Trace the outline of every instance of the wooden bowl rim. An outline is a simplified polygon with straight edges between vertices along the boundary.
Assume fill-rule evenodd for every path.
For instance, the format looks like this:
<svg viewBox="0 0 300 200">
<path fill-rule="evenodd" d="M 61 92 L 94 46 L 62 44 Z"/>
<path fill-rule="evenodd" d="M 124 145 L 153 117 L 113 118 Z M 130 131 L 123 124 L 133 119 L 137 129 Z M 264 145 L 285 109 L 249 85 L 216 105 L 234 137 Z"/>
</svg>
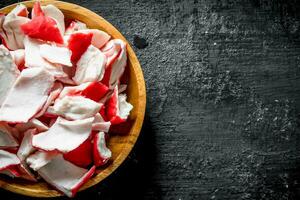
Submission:
<svg viewBox="0 0 300 200">
<path fill-rule="evenodd" d="M 103 180 L 115 171 L 124 161 L 128 156 L 134 146 L 139 135 L 141 130 L 144 118 L 146 106 L 146 93 L 145 82 L 142 70 L 139 62 L 132 48 L 129 43 L 121 33 L 111 24 L 99 15 L 92 11 L 86 8 L 80 6 L 76 4 L 60 1 L 48 0 L 44 0 L 40 2 L 43 5 L 52 4 L 57 6 L 58 8 L 66 10 L 70 7 L 72 8 L 76 7 L 76 12 L 80 12 L 88 14 L 88 17 L 92 17 L 95 21 L 99 21 L 116 36 L 115 38 L 121 39 L 127 43 L 128 58 L 132 64 L 132 69 L 136 77 L 138 84 L 137 84 L 139 100 L 136 106 L 138 111 L 136 117 L 134 124 L 133 124 L 129 135 L 123 137 L 129 137 L 130 142 L 126 142 L 124 145 L 123 150 L 114 160 L 114 162 L 110 164 L 100 173 L 95 176 L 88 182 L 78 191 L 84 190 L 95 185 Z M 62 196 L 62 194 L 54 189 L 44 190 L 39 190 L 31 189 L 21 185 L 8 183 L 0 179 L 0 187 L 9 191 L 20 194 L 28 196 L 37 197 L 55 197 Z M 0 9 L 0 12 L 6 14 L 13 8 L 20 3 L 25 4 L 28 8 L 32 8 L 32 6 L 35 1 L 25 1 L 23 2 L 15 3 Z M 111 34 L 110 32 L 107 33 Z"/>
</svg>

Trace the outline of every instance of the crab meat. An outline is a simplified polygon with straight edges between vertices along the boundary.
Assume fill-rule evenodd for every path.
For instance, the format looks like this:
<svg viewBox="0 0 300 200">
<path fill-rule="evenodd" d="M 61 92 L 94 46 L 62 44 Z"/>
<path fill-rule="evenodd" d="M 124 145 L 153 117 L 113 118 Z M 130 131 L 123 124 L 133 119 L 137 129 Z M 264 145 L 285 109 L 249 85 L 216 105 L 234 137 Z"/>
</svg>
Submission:
<svg viewBox="0 0 300 200">
<path fill-rule="evenodd" d="M 0 174 L 4 174 L 13 178 L 20 178 L 25 179 L 27 180 L 36 182 L 37 181 L 35 177 L 28 168 L 24 167 L 24 165 L 20 164 L 16 165 L 13 165 L 9 166 L 3 170 L 0 170 Z"/>
<path fill-rule="evenodd" d="M 97 113 L 98 113 L 101 107 L 101 104 L 97 103 L 94 101 L 84 97 L 80 96 L 66 96 L 61 99 L 56 100 L 54 105 L 53 107 L 49 107 L 48 112 L 54 114 L 62 116 L 68 119 L 75 120 L 84 119 L 92 117 Z"/>
<path fill-rule="evenodd" d="M 104 122 L 105 121 L 101 115 L 102 114 L 98 113 L 94 116 L 94 120 L 93 123 L 97 123 Z"/>
<path fill-rule="evenodd" d="M 17 16 L 17 15 L 13 13 L 9 13 L 4 19 L 3 17 L 3 24 L 1 24 L 3 29 L 1 34 L 3 38 L 5 41 L 5 43 L 10 50 L 15 50 L 19 49 L 24 48 L 23 42 L 24 38 L 24 33 L 21 31 L 20 26 L 29 22 L 31 20 L 26 17 Z"/>
<path fill-rule="evenodd" d="M 90 83 L 84 83 L 82 84 L 81 84 L 77 86 L 68 86 L 64 87 L 59 96 L 58 99 L 60 99 L 66 96 L 78 95 L 80 92 L 88 87 Z"/>
<path fill-rule="evenodd" d="M 107 163 L 110 158 L 111 158 L 112 154 L 110 150 L 110 149 L 107 148 L 105 138 L 105 134 L 104 132 L 100 132 L 95 135 L 94 140 L 93 154 L 94 162 L 95 166 L 101 166 Z"/>
<path fill-rule="evenodd" d="M 41 46 L 40 44 L 40 54 L 43 58 L 52 63 L 62 64 L 63 65 L 67 66 L 72 67 L 72 64 L 70 59 L 71 57 L 71 52 L 68 48 L 64 47 L 59 47 L 46 44 L 42 44 Z"/>
<path fill-rule="evenodd" d="M 94 118 L 89 118 L 82 120 L 69 121 L 59 117 L 54 124 L 50 127 L 48 131 L 35 135 L 32 140 L 32 145 L 37 148 L 47 151 L 57 151 L 65 153 L 72 151 L 85 141 L 90 135 L 91 131 L 92 123 L 94 120 Z"/>
<path fill-rule="evenodd" d="M 65 32 L 65 35 L 69 35 L 75 32 L 76 31 L 87 29 L 87 28 L 86 24 L 76 20 L 74 21 L 72 21 L 68 27 Z"/>
<path fill-rule="evenodd" d="M 36 152 L 27 157 L 26 162 L 30 168 L 34 170 L 35 171 L 39 170 L 41 168 L 47 164 L 54 158 L 58 155 L 56 152 L 52 152 L 36 151 Z"/>
<path fill-rule="evenodd" d="M 61 66 L 58 64 L 53 64 L 49 62 L 42 58 L 42 57 L 40 54 L 40 45 L 44 44 L 40 41 L 34 39 L 28 38 L 30 37 L 26 37 L 24 38 L 25 54 L 25 66 L 29 68 L 44 68 L 56 77 L 64 77 L 68 76 L 64 73 L 62 66 Z"/>
<path fill-rule="evenodd" d="M 120 94 L 118 98 L 119 105 L 119 109 L 117 110 L 119 110 L 118 115 L 119 115 L 121 119 L 125 119 L 126 120 L 130 113 L 130 112 L 133 108 L 133 106 L 129 103 L 126 101 L 127 97 L 126 94 Z"/>
<path fill-rule="evenodd" d="M 31 18 L 33 19 L 39 16 L 45 16 L 44 12 L 43 11 L 39 1 L 36 1 L 34 4 L 34 5 L 31 12 Z"/>
<path fill-rule="evenodd" d="M 65 160 L 64 159 L 61 155 L 57 155 L 53 160 L 43 167 L 38 170 L 39 175 L 47 182 L 62 192 L 69 197 L 73 197 L 82 185 L 84 184 L 91 178 L 95 171 L 95 166 L 88 170 L 83 168 L 78 167 L 70 162 Z"/>
<path fill-rule="evenodd" d="M 16 147 L 18 146 L 18 142 L 16 140 L 12 135 L 12 131 L 10 127 L 5 123 L 4 122 L 0 122 L 0 148 Z"/>
<path fill-rule="evenodd" d="M 75 65 L 81 57 L 83 53 L 87 50 L 91 43 L 93 35 L 92 33 L 84 34 L 86 33 L 73 33 L 67 37 L 67 45 L 69 49 L 70 49 L 72 53 L 71 60 Z"/>
<path fill-rule="evenodd" d="M 37 182 L 37 178 L 36 180 L 35 176 L 30 170 L 25 162 L 20 162 L 22 163 L 18 166 L 18 170 L 20 173 L 19 177 L 27 180 Z"/>
<path fill-rule="evenodd" d="M 15 125 L 15 129 L 19 130 L 18 131 L 18 132 L 22 133 L 30 129 L 36 129 L 39 131 L 37 132 L 42 132 L 48 130 L 49 128 L 39 120 L 34 118 L 34 119 L 29 120 L 27 123 L 20 123 Z"/>
<path fill-rule="evenodd" d="M 20 141 L 20 140 L 23 136 L 23 134 L 18 131 L 15 127 L 12 127 L 8 125 L 7 124 L 8 128 L 8 129 L 13 137 L 16 139 L 18 140 L 16 141 Z M 3 123 L 5 123 L 4 121 Z"/>
<path fill-rule="evenodd" d="M 17 165 L 13 165 L 13 166 L 8 167 L 5 169 L 4 170 L 0 170 L 0 174 L 4 174 L 11 177 L 11 178 L 20 177 L 21 175 L 20 170 L 19 172 L 19 167 Z"/>
<path fill-rule="evenodd" d="M 25 50 L 23 49 L 17 49 L 19 50 L 11 51 L 10 52 L 10 53 L 12 57 L 14 62 L 20 71 L 22 71 L 24 69 L 25 61 Z"/>
<path fill-rule="evenodd" d="M 56 122 L 57 118 L 56 116 L 56 118 L 52 118 L 49 123 L 49 127 L 52 127 L 55 122 Z"/>
<path fill-rule="evenodd" d="M 35 150 L 32 145 L 31 142 L 33 135 L 37 133 L 36 129 L 28 129 L 24 134 L 24 136 L 22 140 L 21 144 L 17 153 L 17 155 L 19 158 L 21 162 L 25 160 L 29 155 L 35 151 Z"/>
<path fill-rule="evenodd" d="M 94 122 L 92 126 L 92 130 L 95 131 L 99 131 L 106 132 L 106 134 L 109 130 L 111 125 L 111 122 L 107 121 L 109 122 L 104 121 L 102 122 Z"/>
<path fill-rule="evenodd" d="M 86 82 L 88 83 L 84 83 L 77 86 L 64 87 L 63 91 L 60 94 L 59 99 L 63 98 L 65 96 L 82 96 L 90 99 L 96 102 L 99 102 L 108 92 L 109 91 L 108 87 L 103 84 L 99 82 Z"/>
<path fill-rule="evenodd" d="M 110 99 L 114 92 L 114 90 L 109 90 L 109 92 L 104 96 L 100 99 L 99 103 L 101 103 L 105 104 L 108 100 L 109 99 Z M 102 109 L 104 109 L 103 106 Z"/>
<path fill-rule="evenodd" d="M 92 162 L 92 144 L 90 139 L 88 139 L 84 142 L 78 147 L 72 151 L 69 152 L 63 155 L 64 159 L 71 162 L 76 165 L 81 167 L 85 167 L 89 166 Z"/>
<path fill-rule="evenodd" d="M 14 152 L 10 151 L 9 152 L 7 148 L 7 151 L 4 151 L 0 150 L 0 161 L 1 159 L 0 168 L 3 163 L 2 169 L 0 169 L 0 173 L 3 174 L 5 174 L 14 178 L 15 177 L 21 178 L 32 181 L 36 181 L 35 177 L 34 176 L 27 167 L 26 164 L 27 163 L 21 162 L 20 158 L 18 158 Z"/>
<path fill-rule="evenodd" d="M 93 122 L 92 126 L 92 130 L 95 131 L 99 131 L 106 132 L 106 134 L 109 130 L 111 123 L 109 121 L 105 121 L 101 115 L 102 114 L 97 113 L 95 116 L 94 122 Z"/>
<path fill-rule="evenodd" d="M 17 79 L 19 72 L 17 68 L 9 51 L 2 45 L 0 45 L 0 80 L 1 84 L 0 89 L 0 106 L 1 106 L 7 95 L 9 91 L 13 86 L 13 85 Z"/>
<path fill-rule="evenodd" d="M 83 29 L 85 30 L 80 30 L 76 32 L 79 33 L 77 32 L 88 34 L 88 33 L 92 33 L 93 35 L 91 43 L 93 46 L 99 49 L 103 47 L 110 39 L 110 34 L 109 36 L 106 32 L 96 29 Z"/>
<path fill-rule="evenodd" d="M 45 113 L 48 108 L 54 101 L 59 95 L 60 93 L 63 89 L 63 85 L 61 83 L 57 82 L 55 82 L 48 97 L 46 102 L 43 106 L 41 110 L 35 115 L 36 118 L 40 117 Z"/>
<path fill-rule="evenodd" d="M 54 19 L 55 21 L 56 19 L 57 24 L 61 34 L 62 36 L 65 32 L 65 28 L 64 15 L 58 8 L 53 5 L 49 4 L 50 5 L 42 6 L 42 10 L 44 14 L 46 17 L 50 17 Z"/>
<path fill-rule="evenodd" d="M 32 174 L 25 161 L 28 156 L 33 152 L 36 150 L 32 147 L 31 142 L 33 136 L 36 132 L 36 129 L 28 129 L 24 134 L 21 144 L 17 153 L 17 155 L 21 162 L 19 166 L 19 170 L 21 173 L 19 177 L 21 177 L 21 178 L 33 181 L 36 181 L 35 176 Z"/>
<path fill-rule="evenodd" d="M 59 81 L 64 84 L 69 85 L 73 85 L 73 86 L 77 84 L 73 81 L 73 80 L 68 77 L 58 77 L 56 78 L 58 82 Z"/>
<path fill-rule="evenodd" d="M 100 81 L 102 80 L 105 68 L 106 61 L 106 57 L 105 56 L 100 50 L 95 47 L 91 45 L 88 48 L 77 63 L 77 67 L 76 70 L 75 75 L 73 79 L 77 84 L 86 83 L 84 82 Z"/>
<path fill-rule="evenodd" d="M 18 157 L 14 154 L 7 151 L 1 150 L 0 151 L 0 161 L 1 159 L 0 166 L 0 171 L 4 170 L 12 166 L 14 166 L 20 164 L 20 161 Z"/>
<path fill-rule="evenodd" d="M 29 11 L 28 13 L 27 7 L 23 4 L 19 3 L 21 4 L 19 4 L 7 15 L 14 14 L 17 16 L 28 17 Z"/>
<path fill-rule="evenodd" d="M 120 53 L 121 51 L 121 47 L 117 42 L 116 44 L 115 40 L 110 40 L 110 41 L 106 43 L 104 47 L 101 48 L 101 50 L 105 55 L 107 58 L 106 68 L 108 68 L 116 59 Z"/>
<path fill-rule="evenodd" d="M 0 110 L 0 121 L 15 122 L 23 123 L 27 122 L 41 109 L 43 105 L 46 101 L 50 90 L 53 84 L 54 80 L 53 76 L 48 72 L 42 68 L 31 68 L 23 70 L 8 94 Z"/>
<path fill-rule="evenodd" d="M 3 24 L 5 19 L 5 15 L 1 13 L 0 14 L 0 37 L 3 45 L 7 48 L 10 48 L 8 47 L 9 45 L 7 44 L 8 40 L 5 30 L 3 28 Z"/>
<path fill-rule="evenodd" d="M 90 99 L 96 102 L 98 102 L 106 95 L 109 90 L 108 87 L 103 84 L 99 82 L 92 82 L 84 89 L 80 92 L 80 95 Z"/>
<path fill-rule="evenodd" d="M 106 67 L 106 69 L 102 82 L 109 86 L 110 89 L 114 88 L 118 83 L 119 80 L 123 74 L 124 73 L 127 62 L 126 43 L 119 39 L 110 40 L 115 44 L 115 47 L 111 47 L 112 44 L 108 44 L 104 47 L 103 51 L 106 56 L 108 56 L 108 63 L 109 63 Z"/>
<path fill-rule="evenodd" d="M 27 157 L 26 162 L 29 167 L 35 171 L 37 171 L 41 168 L 46 165 L 54 158 L 59 154 L 56 152 L 51 152 L 39 151 L 39 150 L 35 152 Z"/>
<path fill-rule="evenodd" d="M 127 85 L 126 84 L 122 84 L 118 86 L 118 92 L 119 94 L 123 92 L 127 89 Z"/>
<path fill-rule="evenodd" d="M 29 122 L 32 124 L 32 128 L 36 128 L 38 131 L 39 132 L 45 131 L 49 129 L 44 123 L 39 120 L 34 118 L 35 119 L 31 119 Z"/>
<path fill-rule="evenodd" d="M 34 7 L 32 20 L 20 26 L 25 35 L 27 35 L 32 38 L 38 39 L 51 42 L 55 42 L 59 44 L 63 44 L 64 42 L 62 33 L 60 31 L 59 26 L 57 21 L 51 17 L 47 16 L 42 12 L 44 11 L 40 11 L 40 6 L 36 6 L 37 4 Z M 57 16 L 57 18 L 61 18 L 61 16 Z M 52 12 L 51 15 L 53 14 Z"/>
<path fill-rule="evenodd" d="M 127 99 L 126 94 L 122 94 L 118 95 L 118 87 L 116 86 L 114 90 L 114 92 L 110 99 L 108 100 L 106 109 L 106 115 L 109 120 L 112 124 L 116 124 L 120 123 L 125 122 L 130 113 L 131 109 L 132 111 L 133 106 L 125 100 Z"/>
<path fill-rule="evenodd" d="M 110 120 L 114 117 L 118 115 L 119 102 L 118 101 L 118 87 L 116 86 L 113 91 L 113 93 L 111 97 L 107 100 L 106 105 L 106 117 Z"/>
</svg>

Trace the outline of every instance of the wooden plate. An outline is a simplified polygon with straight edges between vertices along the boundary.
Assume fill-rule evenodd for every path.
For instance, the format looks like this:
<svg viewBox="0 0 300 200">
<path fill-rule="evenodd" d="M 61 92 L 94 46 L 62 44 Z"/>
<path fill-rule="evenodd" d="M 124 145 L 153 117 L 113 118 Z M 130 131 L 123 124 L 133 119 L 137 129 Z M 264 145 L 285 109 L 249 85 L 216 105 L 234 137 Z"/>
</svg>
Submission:
<svg viewBox="0 0 300 200">
<path fill-rule="evenodd" d="M 88 28 L 94 28 L 102 30 L 110 34 L 113 38 L 117 38 L 121 39 L 127 43 L 128 61 L 128 65 L 125 73 L 128 78 L 128 86 L 127 90 L 128 100 L 134 107 L 130 114 L 129 121 L 125 126 L 127 127 L 127 134 L 120 136 L 114 136 L 109 140 L 108 145 L 112 152 L 112 162 L 98 171 L 96 175 L 83 186 L 80 190 L 84 190 L 100 182 L 118 168 L 128 155 L 132 149 L 139 135 L 142 125 L 145 113 L 146 99 L 145 83 L 142 71 L 138 60 L 133 50 L 127 41 L 118 30 L 103 18 L 95 13 L 87 9 L 74 4 L 58 1 L 52 1 L 49 0 L 40 2 L 43 5 L 52 4 L 59 8 L 64 14 L 66 18 L 79 20 L 87 24 Z M 27 182 L 29 181 L 8 178 L 0 176 L 0 187 L 10 191 L 24 195 L 36 197 L 53 197 L 60 196 L 62 195 L 43 181 L 37 183 Z M 14 4 L 1 9 L 0 12 L 6 14 L 18 4 Z M 32 8 L 34 1 L 21 2 L 29 8 Z"/>
</svg>

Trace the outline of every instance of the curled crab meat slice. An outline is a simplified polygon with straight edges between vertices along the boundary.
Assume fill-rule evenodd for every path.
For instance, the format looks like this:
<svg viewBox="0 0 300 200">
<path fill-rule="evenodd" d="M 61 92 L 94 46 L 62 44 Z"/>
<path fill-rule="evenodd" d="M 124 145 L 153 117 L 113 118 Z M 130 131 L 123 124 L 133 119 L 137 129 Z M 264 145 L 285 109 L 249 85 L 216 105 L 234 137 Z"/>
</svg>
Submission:
<svg viewBox="0 0 300 200">
<path fill-rule="evenodd" d="M 13 15 L 11 14 L 18 16 L 24 17 L 28 17 L 29 11 L 28 13 L 27 7 L 23 4 L 21 3 L 17 5 L 8 15 Z"/>
<path fill-rule="evenodd" d="M 14 48 L 10 48 L 11 50 L 15 50 L 24 48 L 23 40 L 25 35 L 23 33 L 20 28 L 23 24 L 28 23 L 29 19 L 28 18 L 16 16 L 17 17 L 6 18 L 3 24 L 3 27 L 7 34 L 9 42 L 8 40 L 7 44 L 10 44 L 10 41 L 15 41 L 16 47 Z"/>
<path fill-rule="evenodd" d="M 126 94 L 118 94 L 118 86 L 116 86 L 114 90 L 113 94 L 110 98 L 106 103 L 106 116 L 111 123 L 112 124 L 118 124 L 126 121 L 130 113 L 130 112 L 133 108 L 133 106 L 129 103 L 126 101 L 127 97 Z"/>
<path fill-rule="evenodd" d="M 20 146 L 18 150 L 17 155 L 21 162 L 19 166 L 18 167 L 20 172 L 21 172 L 19 177 L 24 179 L 32 181 L 36 181 L 35 175 L 31 172 L 27 165 L 26 161 L 25 161 L 28 156 L 35 151 L 36 151 L 32 146 L 31 141 L 34 134 L 36 134 L 37 129 L 30 129 L 25 132 Z"/>
<path fill-rule="evenodd" d="M 118 116 L 122 119 L 126 120 L 128 117 L 130 113 L 130 112 L 133 108 L 133 106 L 129 103 L 126 101 L 127 97 L 126 94 L 120 94 L 118 97 L 119 106 L 118 111 Z"/>
<path fill-rule="evenodd" d="M 23 70 L 8 94 L 0 109 L 0 121 L 15 122 L 19 123 L 23 122 L 24 123 L 29 121 L 42 107 L 48 98 L 48 94 L 54 82 L 54 77 L 48 72 L 42 68 L 29 68 L 24 70 Z"/>
<path fill-rule="evenodd" d="M 34 5 L 31 12 L 31 18 L 33 19 L 39 16 L 45 16 L 44 12 L 43 11 L 39 1 L 36 1 L 34 4 Z"/>
<path fill-rule="evenodd" d="M 22 141 L 18 150 L 17 155 L 19 158 L 21 162 L 25 161 L 25 160 L 29 155 L 35 151 L 31 143 L 33 135 L 36 134 L 37 130 L 35 129 L 30 129 L 25 132 L 24 131 L 24 135 Z"/>
<path fill-rule="evenodd" d="M 51 127 L 50 127 L 48 131 L 43 132 L 33 136 L 32 145 L 36 148 L 46 151 L 57 151 L 65 153 L 72 151 L 85 141 L 89 137 L 91 133 L 92 123 L 94 120 L 94 118 L 89 118 L 81 120 L 69 121 L 59 117 Z"/>
<path fill-rule="evenodd" d="M 84 97 L 80 96 L 66 96 L 61 99 L 56 100 L 53 106 L 48 108 L 48 113 L 50 113 L 62 116 L 67 119 L 74 120 L 84 119 L 92 117 L 97 113 L 98 113 L 102 105 L 102 104 L 97 103 L 94 101 Z"/>
<path fill-rule="evenodd" d="M 18 157 L 14 154 L 7 151 L 1 150 L 0 151 L 0 161 L 1 159 L 0 166 L 0 171 L 4 170 L 12 166 L 15 166 L 20 164 L 20 161 Z"/>
<path fill-rule="evenodd" d="M 98 132 L 94 137 L 93 155 L 94 161 L 95 166 L 101 166 L 107 163 L 110 158 L 111 158 L 112 154 L 110 150 L 111 149 L 108 149 L 106 145 L 105 134 L 104 132 Z"/>
<path fill-rule="evenodd" d="M 32 38 L 39 39 L 44 41 L 55 42 L 59 44 L 63 44 L 64 43 L 63 36 L 59 28 L 59 22 L 56 20 L 58 16 L 55 19 L 51 17 L 45 15 L 45 14 L 41 8 L 39 2 L 35 2 L 34 8 L 32 12 L 32 18 L 33 19 L 28 22 L 21 25 L 20 27 L 24 34 Z M 53 12 L 56 12 L 56 15 L 58 11 L 53 11 L 53 8 L 49 8 L 51 9 L 47 9 L 49 13 L 48 14 L 53 16 Z M 61 17 L 58 18 L 61 19 Z"/>
<path fill-rule="evenodd" d="M 0 148 L 4 148 L 15 147 L 19 146 L 19 145 L 17 141 L 12 135 L 12 128 L 7 125 L 6 123 L 2 122 L 0 122 Z"/>
<path fill-rule="evenodd" d="M 93 34 L 92 40 L 91 43 L 93 46 L 99 49 L 103 47 L 110 39 L 111 38 L 110 35 L 103 31 L 96 29 L 83 29 L 85 30 L 80 30 L 76 32 L 79 33 L 77 32 L 82 33 L 84 33 L 89 34 L 89 33 Z"/>
<path fill-rule="evenodd" d="M 64 47 L 59 47 L 51 45 L 46 44 L 42 44 L 41 46 L 40 44 L 40 54 L 43 58 L 52 63 L 63 64 L 61 65 L 72 67 L 71 58 L 71 52 L 68 48 Z"/>
<path fill-rule="evenodd" d="M 108 59 L 105 72 L 102 82 L 107 85 L 108 85 L 110 89 L 112 89 L 117 85 L 119 80 L 123 74 L 124 73 L 127 62 L 126 43 L 119 39 L 114 39 L 107 43 L 107 44 L 102 50 Z"/>
<path fill-rule="evenodd" d="M 106 61 L 106 56 L 98 49 L 92 45 L 90 45 L 87 49 L 82 55 L 77 64 L 75 75 L 72 79 L 78 84 L 84 83 L 86 82 L 101 81 L 103 77 L 105 69 Z"/>
<path fill-rule="evenodd" d="M 22 4 L 20 4 L 14 8 L 7 16 L 1 15 L 0 22 L 0 34 L 4 45 L 11 50 L 16 50 L 22 48 L 24 48 L 23 43 L 24 35 L 20 28 L 20 26 L 30 21 L 27 17 L 28 12 L 26 7 Z"/>
<path fill-rule="evenodd" d="M 47 182 L 54 187 L 62 192 L 69 197 L 73 197 L 76 194 L 80 187 L 84 184 L 91 178 L 95 171 L 95 166 L 91 167 L 89 170 L 82 168 L 81 168 L 64 159 L 62 155 L 58 155 L 47 164 L 38 170 L 38 174 Z"/>
<path fill-rule="evenodd" d="M 20 74 L 13 60 L 13 58 L 7 48 L 2 45 L 0 45 L 0 83 L 1 81 L 0 90 L 0 106 L 1 106 L 6 97 L 10 90 L 17 79 L 18 75 Z"/>
</svg>

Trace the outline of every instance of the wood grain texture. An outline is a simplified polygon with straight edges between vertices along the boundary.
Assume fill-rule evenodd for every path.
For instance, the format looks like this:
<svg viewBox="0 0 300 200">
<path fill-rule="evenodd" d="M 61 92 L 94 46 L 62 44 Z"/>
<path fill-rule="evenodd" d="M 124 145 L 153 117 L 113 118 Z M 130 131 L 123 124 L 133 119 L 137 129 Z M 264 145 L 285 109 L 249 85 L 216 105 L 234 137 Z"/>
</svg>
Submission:
<svg viewBox="0 0 300 200">
<path fill-rule="evenodd" d="M 120 30 L 132 45 L 142 65 L 147 87 L 147 106 L 145 122 L 136 146 L 124 164 L 109 177 L 96 186 L 79 194 L 76 199 L 95 199 L 114 200 L 124 199 L 175 200 L 214 199 L 229 200 L 233 199 L 250 200 L 262 199 L 267 200 L 300 200 L 300 115 L 300 0 L 120 0 L 69 0 L 94 11 L 102 16 Z M 20 199 L 20 197 L 4 191 L 0 194 L 8 195 L 9 199 Z M 0 4 L 6 5 L 16 1 L 8 0 Z"/>
<path fill-rule="evenodd" d="M 128 97 L 128 101 L 134 106 L 126 123 L 129 127 L 128 132 L 119 136 L 113 136 L 109 139 L 108 146 L 112 152 L 112 158 L 110 163 L 103 167 L 97 170 L 96 175 L 89 180 L 80 190 L 83 190 L 92 186 L 100 182 L 109 175 L 117 168 L 118 168 L 128 155 L 133 147 L 140 133 L 142 127 L 146 105 L 146 97 L 145 84 L 142 71 L 138 60 L 134 52 L 122 34 L 103 18 L 89 10 L 74 4 L 49 0 L 40 2 L 43 5 L 52 4 L 59 8 L 64 14 L 67 19 L 75 19 L 84 22 L 88 27 L 102 30 L 113 36 L 111 37 L 121 39 L 127 43 L 128 65 L 125 73 L 128 78 L 128 86 L 126 92 Z M 54 189 L 50 187 L 43 181 L 39 181 L 38 183 L 34 183 L 23 180 L 11 179 L 12 178 L 0 177 L 0 187 L 16 193 L 34 197 L 52 197 L 61 196 L 61 194 Z M 6 14 L 17 5 L 15 3 L 0 10 L 1 12 Z M 23 2 L 28 8 L 32 8 L 34 1 Z"/>
</svg>

